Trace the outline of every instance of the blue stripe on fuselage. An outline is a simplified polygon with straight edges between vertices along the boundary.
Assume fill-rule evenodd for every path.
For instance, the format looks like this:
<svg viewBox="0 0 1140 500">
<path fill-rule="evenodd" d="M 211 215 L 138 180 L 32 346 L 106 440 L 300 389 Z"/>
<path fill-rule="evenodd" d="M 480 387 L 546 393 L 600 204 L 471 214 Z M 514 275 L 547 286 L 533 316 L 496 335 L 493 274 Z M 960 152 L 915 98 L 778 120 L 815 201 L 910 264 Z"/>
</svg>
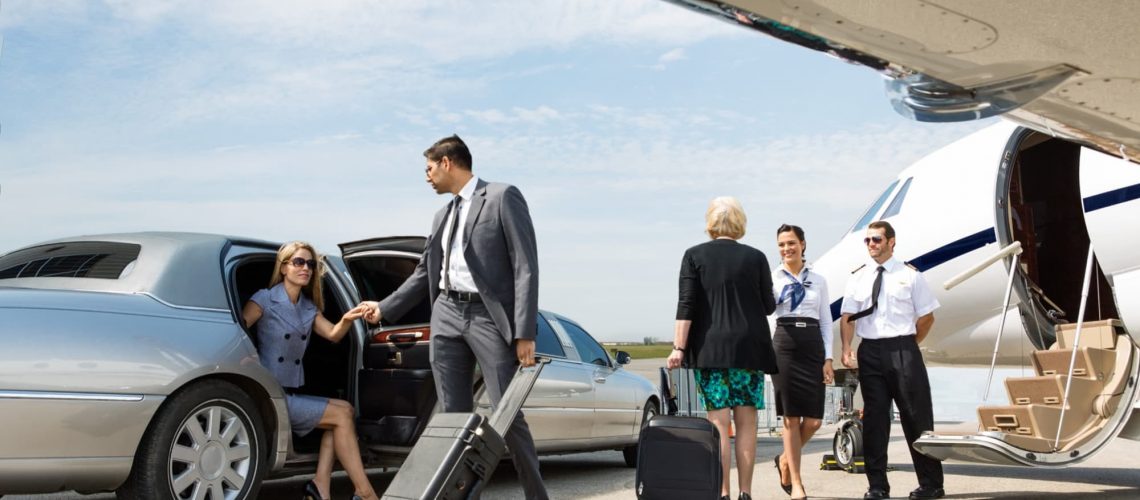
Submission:
<svg viewBox="0 0 1140 500">
<path fill-rule="evenodd" d="M 920 256 L 907 262 L 919 270 L 924 272 L 946 262 L 996 241 L 996 234 L 994 229 L 990 228 L 952 242 Z M 1138 199 L 1140 199 L 1140 184 L 1135 184 L 1088 197 L 1083 200 L 1084 209 L 1086 213 Z M 840 318 L 842 297 L 831 304 L 832 318 Z"/>
</svg>

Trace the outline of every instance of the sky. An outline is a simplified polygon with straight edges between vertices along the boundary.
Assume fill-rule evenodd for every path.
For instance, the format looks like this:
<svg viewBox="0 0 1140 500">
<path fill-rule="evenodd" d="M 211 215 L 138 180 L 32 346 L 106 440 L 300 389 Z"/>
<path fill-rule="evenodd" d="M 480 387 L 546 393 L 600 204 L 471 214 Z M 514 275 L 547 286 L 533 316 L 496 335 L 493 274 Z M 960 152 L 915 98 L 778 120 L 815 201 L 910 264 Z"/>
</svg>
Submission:
<svg viewBox="0 0 1140 500">
<path fill-rule="evenodd" d="M 762 250 L 776 264 L 775 228 L 786 221 L 806 228 L 809 260 L 834 244 L 897 173 L 917 159 L 987 124 L 920 124 L 893 113 L 884 96 L 882 78 L 874 72 L 655 0 L 411 1 L 154 0 L 149 2 L 61 0 L 51 2 L 6 0 L 0 10 L 0 254 L 37 242 L 72 235 L 155 230 L 221 233 L 277 241 L 308 239 L 324 252 L 337 252 L 337 243 L 381 236 L 427 234 L 433 213 L 448 202 L 424 182 L 422 151 L 443 136 L 458 133 L 471 147 L 476 176 L 518 186 L 528 200 L 537 235 L 540 266 L 540 306 L 576 320 L 601 341 L 637 341 L 672 337 L 680 259 L 685 249 L 705 241 L 703 213 L 712 197 L 739 197 L 750 220 L 744 242 Z"/>
</svg>

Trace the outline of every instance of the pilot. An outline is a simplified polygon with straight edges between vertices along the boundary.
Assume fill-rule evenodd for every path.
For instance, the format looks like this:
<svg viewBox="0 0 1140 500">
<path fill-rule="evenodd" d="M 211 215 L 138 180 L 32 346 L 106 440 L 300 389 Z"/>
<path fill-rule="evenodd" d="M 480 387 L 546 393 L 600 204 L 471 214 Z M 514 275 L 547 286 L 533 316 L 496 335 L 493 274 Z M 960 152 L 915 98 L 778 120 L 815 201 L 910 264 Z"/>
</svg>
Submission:
<svg viewBox="0 0 1140 500">
<path fill-rule="evenodd" d="M 927 499 L 944 497 L 942 463 L 914 451 L 913 444 L 923 432 L 933 430 L 933 410 L 928 375 L 918 346 L 934 324 L 933 311 L 940 306 L 919 270 L 894 259 L 895 233 L 893 227 L 883 220 L 869 224 L 864 241 L 872 261 L 855 270 L 847 285 L 841 309 L 842 362 L 848 369 L 856 366 L 856 356 L 850 347 L 854 333 L 862 339 L 858 351 L 859 382 L 864 403 L 863 434 L 865 471 L 870 485 L 863 498 L 872 500 L 890 497 L 890 487 L 887 477 L 887 447 L 890 435 L 892 400 L 897 407 L 919 485 L 908 497 L 912 499 Z"/>
</svg>

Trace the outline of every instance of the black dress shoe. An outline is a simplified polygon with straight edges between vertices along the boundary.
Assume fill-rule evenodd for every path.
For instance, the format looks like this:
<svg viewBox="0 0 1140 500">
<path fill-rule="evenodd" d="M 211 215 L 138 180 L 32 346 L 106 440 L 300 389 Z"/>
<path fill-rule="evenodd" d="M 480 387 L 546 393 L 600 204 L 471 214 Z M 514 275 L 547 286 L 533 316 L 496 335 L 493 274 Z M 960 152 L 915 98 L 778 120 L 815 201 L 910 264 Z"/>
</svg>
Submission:
<svg viewBox="0 0 1140 500">
<path fill-rule="evenodd" d="M 791 495 L 793 485 L 790 483 L 785 484 L 781 481 L 783 480 L 782 471 L 780 468 L 781 455 L 777 455 L 774 459 L 774 464 L 777 469 L 778 473 L 778 477 L 781 482 L 780 485 L 787 495 Z"/>
<path fill-rule="evenodd" d="M 303 492 L 303 500 L 325 500 L 320 494 L 319 490 L 313 481 L 309 481 L 304 485 Z"/>
<path fill-rule="evenodd" d="M 864 500 L 879 500 L 886 499 L 890 498 L 889 492 L 878 488 L 870 488 L 864 495 Z"/>
<path fill-rule="evenodd" d="M 944 497 L 945 493 L 943 488 L 929 487 L 919 487 L 911 492 L 908 498 L 912 500 L 931 499 L 935 499 Z"/>
</svg>

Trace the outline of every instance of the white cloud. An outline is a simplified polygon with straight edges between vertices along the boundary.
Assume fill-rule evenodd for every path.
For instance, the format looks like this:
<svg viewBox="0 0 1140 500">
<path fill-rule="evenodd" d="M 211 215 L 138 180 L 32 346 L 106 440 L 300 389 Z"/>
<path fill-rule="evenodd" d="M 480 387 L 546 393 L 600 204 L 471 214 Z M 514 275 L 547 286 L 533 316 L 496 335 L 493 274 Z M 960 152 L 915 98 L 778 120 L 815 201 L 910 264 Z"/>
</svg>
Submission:
<svg viewBox="0 0 1140 500">
<path fill-rule="evenodd" d="M 686 59 L 684 48 L 675 48 L 659 56 L 657 63 L 653 68 L 659 70 L 664 70 L 668 64 Z"/>
</svg>

